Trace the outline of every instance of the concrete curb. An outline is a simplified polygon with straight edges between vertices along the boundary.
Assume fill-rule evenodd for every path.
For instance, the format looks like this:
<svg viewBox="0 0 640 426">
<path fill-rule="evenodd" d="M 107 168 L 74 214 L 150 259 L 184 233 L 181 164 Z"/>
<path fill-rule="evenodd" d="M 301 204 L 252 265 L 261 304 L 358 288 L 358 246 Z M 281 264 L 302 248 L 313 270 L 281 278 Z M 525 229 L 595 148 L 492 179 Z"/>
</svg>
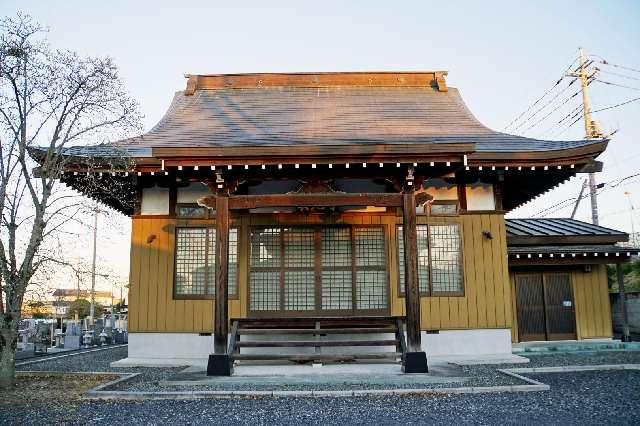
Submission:
<svg viewBox="0 0 640 426">
<path fill-rule="evenodd" d="M 328 397 L 343 397 L 392 396 L 468 394 L 516 392 L 548 391 L 551 387 L 538 381 L 510 372 L 503 372 L 526 383 L 522 385 L 511 385 L 443 388 L 374 389 L 368 390 L 331 390 L 269 391 L 173 391 L 153 392 L 131 391 L 110 391 L 104 389 L 137 376 L 140 373 L 128 374 L 122 374 L 119 379 L 100 385 L 86 392 L 86 398 L 105 400 L 155 400 L 178 399 L 185 400 L 223 398 L 245 398 L 278 397 L 282 398 L 293 397 L 311 397 L 315 398 Z"/>
<path fill-rule="evenodd" d="M 605 364 L 601 365 L 568 366 L 551 367 L 525 368 L 501 369 L 497 371 L 519 378 L 523 377 L 517 373 L 553 373 L 576 372 L 599 371 L 624 370 L 640 370 L 640 364 Z"/>
<path fill-rule="evenodd" d="M 104 347 L 100 347 L 88 350 L 74 351 L 70 353 L 64 353 L 60 355 L 44 356 L 38 359 L 20 362 L 15 364 L 16 367 L 38 363 L 52 360 L 85 354 L 89 353 L 102 351 L 107 350 L 114 349 L 127 346 L 127 344 L 122 344 L 120 345 L 113 345 Z"/>
<path fill-rule="evenodd" d="M 116 379 L 99 385 L 85 392 L 85 398 L 103 400 L 165 400 L 169 399 L 180 400 L 245 398 L 263 398 L 267 397 L 286 398 L 359 397 L 382 396 L 413 396 L 467 394 L 498 393 L 509 392 L 537 392 L 550 390 L 550 386 L 534 379 L 521 375 L 536 373 L 568 373 L 572 372 L 628 370 L 640 370 L 640 364 L 609 364 L 603 365 L 568 366 L 556 367 L 528 368 L 498 369 L 499 372 L 517 379 L 526 384 L 510 385 L 441 388 L 428 388 L 352 390 L 345 390 L 255 391 L 177 391 L 155 392 L 131 391 L 113 391 L 105 390 L 112 386 L 136 377 L 141 373 L 87 372 L 62 372 L 38 371 L 18 372 L 23 375 L 53 374 L 58 375 L 111 375 L 120 376 Z"/>
<path fill-rule="evenodd" d="M 395 389 L 340 391 L 203 391 L 159 392 L 98 391 L 93 389 L 86 393 L 87 398 L 105 400 L 162 400 L 171 399 L 192 400 L 196 399 L 270 397 L 290 398 L 311 397 L 315 398 L 328 397 L 357 397 L 380 396 L 403 396 L 436 395 L 517 392 L 548 391 L 550 386 L 542 384 L 540 385 L 519 385 L 484 387 L 433 388 L 415 389 Z"/>
</svg>

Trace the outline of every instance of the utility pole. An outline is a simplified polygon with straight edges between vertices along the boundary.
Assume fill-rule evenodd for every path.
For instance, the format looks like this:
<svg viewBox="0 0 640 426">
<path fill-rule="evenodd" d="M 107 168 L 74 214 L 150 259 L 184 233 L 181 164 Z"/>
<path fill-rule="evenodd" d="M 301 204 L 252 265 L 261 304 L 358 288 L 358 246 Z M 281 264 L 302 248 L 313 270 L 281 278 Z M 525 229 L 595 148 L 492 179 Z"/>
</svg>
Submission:
<svg viewBox="0 0 640 426">
<path fill-rule="evenodd" d="M 631 234 L 629 244 L 630 242 L 631 246 L 635 246 L 636 242 L 636 238 L 634 222 L 634 215 L 635 211 L 631 198 L 631 193 L 625 190 L 624 194 L 627 198 L 629 204 L 630 210 L 629 209 L 630 218 L 631 230 Z"/>
<path fill-rule="evenodd" d="M 603 137 L 595 121 L 591 119 L 591 110 L 588 93 L 589 76 L 587 74 L 587 63 L 585 59 L 583 48 L 579 48 L 579 59 L 580 63 L 579 72 L 568 73 L 568 76 L 574 77 L 580 79 L 583 105 L 583 111 L 585 131 L 585 138 L 588 139 Z M 592 218 L 592 222 L 595 226 L 599 224 L 596 188 L 596 179 L 595 172 L 589 172 L 589 183 Z"/>
<path fill-rule="evenodd" d="M 576 213 L 581 200 L 585 189 L 587 185 L 587 180 L 583 181 L 583 184 L 580 191 L 575 203 L 570 219 L 574 219 Z"/>
<path fill-rule="evenodd" d="M 91 289 L 90 312 L 90 324 L 93 325 L 94 324 L 95 304 L 95 290 L 96 272 L 95 274 L 96 266 L 96 259 L 97 237 L 98 211 L 96 207 L 94 215 L 93 240 L 92 268 L 91 277 Z"/>
</svg>

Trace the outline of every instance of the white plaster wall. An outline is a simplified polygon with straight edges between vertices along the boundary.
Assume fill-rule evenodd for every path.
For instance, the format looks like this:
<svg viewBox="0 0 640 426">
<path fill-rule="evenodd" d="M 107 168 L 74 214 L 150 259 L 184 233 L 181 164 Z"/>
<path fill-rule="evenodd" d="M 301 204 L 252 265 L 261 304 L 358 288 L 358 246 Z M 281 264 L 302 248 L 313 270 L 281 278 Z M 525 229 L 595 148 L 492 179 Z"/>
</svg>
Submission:
<svg viewBox="0 0 640 426">
<path fill-rule="evenodd" d="M 177 188 L 177 203 L 196 203 L 199 198 L 206 196 L 212 195 L 210 191 L 207 186 L 201 183 L 197 182 L 198 183 L 191 183 L 185 187 L 181 187 Z"/>
<path fill-rule="evenodd" d="M 476 329 L 472 330 L 443 330 L 438 334 L 428 334 L 422 331 L 422 346 L 428 356 L 465 355 L 488 355 L 511 354 L 511 331 L 507 329 Z M 213 336 L 201 336 L 197 334 L 185 333 L 129 333 L 129 358 L 141 358 L 164 359 L 178 358 L 187 359 L 205 359 L 213 350 Z M 305 354 L 314 353 L 314 347 L 307 348 L 244 348 L 242 353 L 294 353 Z M 394 347 L 329 347 L 321 350 L 327 352 L 345 354 L 361 352 L 389 352 Z M 323 339 L 332 340 L 352 339 L 366 340 L 377 338 L 393 339 L 393 334 L 383 334 L 379 335 L 352 335 L 328 336 Z M 296 340 L 309 337 L 307 335 L 279 335 L 277 340 Z M 266 336 L 250 336 L 250 340 L 257 341 L 266 340 Z"/>
<path fill-rule="evenodd" d="M 207 358 L 210 353 L 212 353 L 214 342 L 213 335 L 206 336 L 190 333 L 130 333 L 128 337 L 128 358 Z"/>
<path fill-rule="evenodd" d="M 153 187 L 151 188 L 143 188 L 142 195 L 141 210 L 141 214 L 146 215 L 169 215 L 169 188 Z"/>
<path fill-rule="evenodd" d="M 475 329 L 473 330 L 442 330 L 437 334 L 428 334 L 422 331 L 422 346 L 428 356 L 459 355 L 479 355 L 502 354 L 511 354 L 512 346 L 510 329 Z"/>
<path fill-rule="evenodd" d="M 466 186 L 467 210 L 495 210 L 495 201 L 494 197 L 493 186 L 489 184 L 474 184 Z"/>
</svg>

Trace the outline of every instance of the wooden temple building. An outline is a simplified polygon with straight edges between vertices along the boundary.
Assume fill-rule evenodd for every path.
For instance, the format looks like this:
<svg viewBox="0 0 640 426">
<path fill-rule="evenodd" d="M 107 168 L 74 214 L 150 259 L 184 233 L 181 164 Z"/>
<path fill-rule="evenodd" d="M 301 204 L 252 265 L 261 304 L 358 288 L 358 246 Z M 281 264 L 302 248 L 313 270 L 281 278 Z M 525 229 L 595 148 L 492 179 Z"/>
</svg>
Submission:
<svg viewBox="0 0 640 426">
<path fill-rule="evenodd" d="M 129 306 L 129 359 L 132 366 L 209 358 L 209 374 L 231 374 L 234 362 L 271 359 L 320 361 L 378 358 L 401 359 L 406 372 L 427 371 L 427 355 L 511 353 L 511 343 L 528 340 L 612 338 L 612 332 L 605 264 L 624 262 L 635 253 L 616 244 L 627 239 L 627 234 L 569 219 L 504 219 L 505 213 L 551 189 L 577 174 L 602 169 L 596 158 L 607 148 L 607 139 L 564 141 L 537 140 L 489 130 L 472 115 L 457 90 L 446 85 L 446 72 L 388 72 L 190 75 L 185 90 L 177 92 L 165 116 L 146 134 L 114 144 L 132 160 L 126 168 L 112 169 L 113 146 L 75 147 L 67 151 L 70 160 L 61 181 L 85 192 L 87 176 L 98 177 L 104 190 L 89 194 L 132 218 Z M 107 188 L 117 183 L 128 188 L 124 197 L 111 196 Z"/>
</svg>

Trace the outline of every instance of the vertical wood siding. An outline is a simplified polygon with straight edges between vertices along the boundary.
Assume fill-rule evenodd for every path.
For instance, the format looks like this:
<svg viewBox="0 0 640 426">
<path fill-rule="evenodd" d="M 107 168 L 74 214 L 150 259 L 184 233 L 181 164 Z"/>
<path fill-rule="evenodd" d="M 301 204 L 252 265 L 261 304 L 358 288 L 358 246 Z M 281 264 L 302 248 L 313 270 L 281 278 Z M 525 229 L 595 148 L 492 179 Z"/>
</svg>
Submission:
<svg viewBox="0 0 640 426">
<path fill-rule="evenodd" d="M 514 315 L 506 261 L 506 237 L 503 214 L 472 214 L 455 217 L 418 217 L 418 224 L 435 223 L 457 223 L 461 224 L 464 280 L 464 296 L 448 297 L 421 297 L 421 328 L 425 330 L 487 328 L 511 328 Z M 213 328 L 213 300 L 173 300 L 175 229 L 178 221 L 168 218 L 144 218 L 132 219 L 132 235 L 129 301 L 129 326 L 131 332 L 178 332 L 211 333 Z M 391 214 L 346 213 L 341 215 L 261 215 L 243 216 L 232 221 L 232 227 L 239 227 L 238 262 L 238 299 L 229 300 L 229 317 L 242 317 L 247 315 L 248 259 L 248 226 L 287 224 L 385 224 L 388 252 L 391 315 L 404 315 L 404 299 L 398 296 L 398 267 L 396 225 L 401 224 L 401 218 Z M 483 231 L 491 232 L 493 239 L 483 237 Z M 153 234 L 156 238 L 148 243 Z"/>
<path fill-rule="evenodd" d="M 612 338 L 612 326 L 611 311 L 608 290 L 606 265 L 592 265 L 592 272 L 586 272 L 582 269 L 574 269 L 570 270 L 576 321 L 576 333 L 578 339 L 599 338 Z M 512 296 L 512 309 L 513 313 L 512 334 L 513 343 L 519 340 L 518 335 L 517 314 L 515 298 L 515 272 L 510 272 L 510 284 Z M 531 272 L 552 272 L 553 269 L 543 267 L 531 268 Z"/>
<path fill-rule="evenodd" d="M 132 234 L 129 300 L 129 328 L 131 332 L 180 332 L 211 333 L 213 328 L 213 300 L 173 300 L 173 291 L 175 231 L 176 220 L 165 218 L 133 218 L 132 223 Z M 242 317 L 240 300 L 229 300 L 229 317 Z M 241 280 L 247 276 L 239 273 L 239 291 L 247 291 Z M 148 242 L 154 234 L 154 241 Z"/>
<path fill-rule="evenodd" d="M 611 311 L 608 291 L 606 265 L 593 265 L 592 272 L 587 273 L 582 270 L 575 270 L 572 275 L 573 292 L 575 303 L 577 334 L 579 339 L 592 338 L 605 338 L 612 337 L 612 326 Z"/>
<path fill-rule="evenodd" d="M 464 280 L 464 296 L 436 297 L 421 297 L 421 326 L 423 330 L 436 330 L 490 328 L 511 328 L 512 313 L 506 254 L 506 234 L 503 214 L 470 214 L 457 217 L 418 217 L 418 224 L 458 223 L 461 227 L 462 239 L 461 243 Z M 392 254 L 394 258 L 391 263 L 391 279 L 392 290 L 396 290 L 398 273 L 397 251 L 394 244 Z M 392 314 L 401 315 L 404 311 L 404 298 L 399 298 L 395 292 L 392 301 Z M 483 236 L 483 231 L 489 231 L 493 238 L 489 239 Z M 395 242 L 395 226 L 393 230 Z"/>
</svg>

